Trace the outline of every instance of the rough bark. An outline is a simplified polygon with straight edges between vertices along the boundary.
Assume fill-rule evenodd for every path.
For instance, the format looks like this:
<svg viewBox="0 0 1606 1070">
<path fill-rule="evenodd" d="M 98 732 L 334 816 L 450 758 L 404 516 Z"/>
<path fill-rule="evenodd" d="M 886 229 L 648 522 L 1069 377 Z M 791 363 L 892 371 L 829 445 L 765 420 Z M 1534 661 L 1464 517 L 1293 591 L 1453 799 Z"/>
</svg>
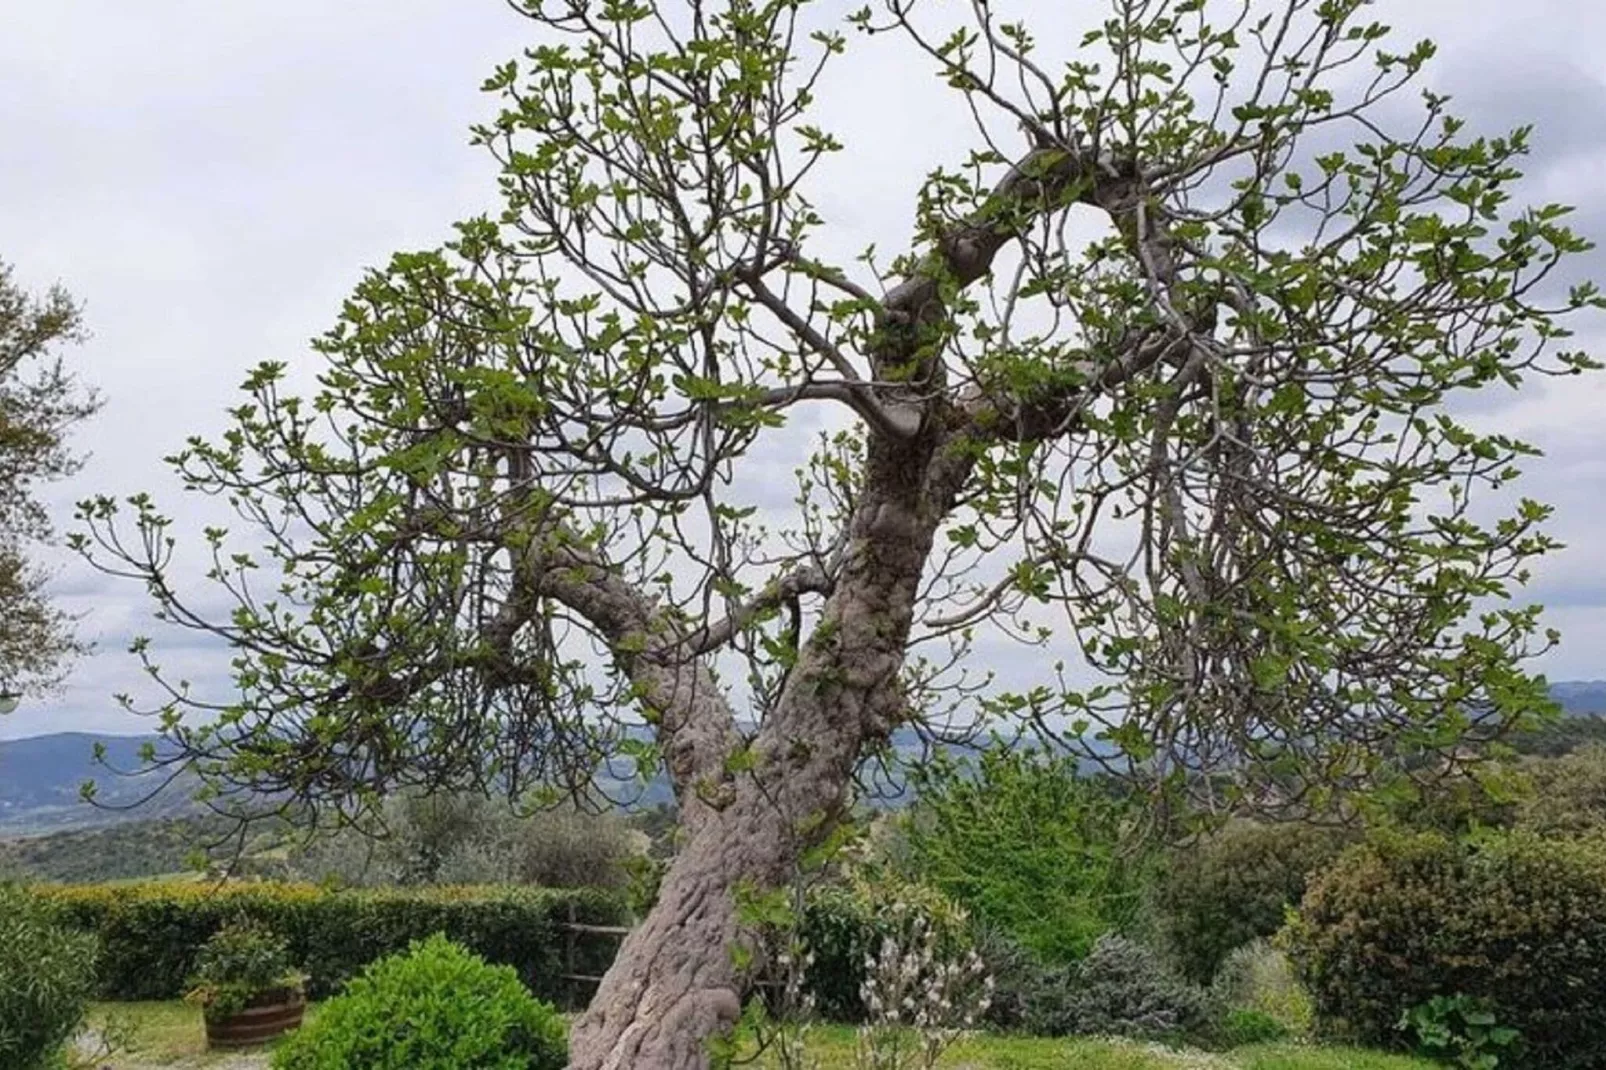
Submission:
<svg viewBox="0 0 1606 1070">
<path fill-rule="evenodd" d="M 697 1070 L 708 1064 L 708 1038 L 728 1030 L 738 1018 L 745 983 L 733 952 L 744 936 L 737 918 L 737 888 L 775 888 L 790 879 L 801 853 L 824 837 L 840 818 L 849 783 L 866 740 L 888 733 L 904 712 L 898 682 L 920 577 L 950 494 L 930 481 L 937 440 L 933 433 L 914 443 L 874 448 L 870 481 L 854 519 L 842 573 L 776 707 L 755 740 L 753 767 L 725 783 L 729 795 L 710 804 L 667 874 L 658 901 L 641 926 L 631 934 L 572 1036 L 572 1070 Z"/>
</svg>

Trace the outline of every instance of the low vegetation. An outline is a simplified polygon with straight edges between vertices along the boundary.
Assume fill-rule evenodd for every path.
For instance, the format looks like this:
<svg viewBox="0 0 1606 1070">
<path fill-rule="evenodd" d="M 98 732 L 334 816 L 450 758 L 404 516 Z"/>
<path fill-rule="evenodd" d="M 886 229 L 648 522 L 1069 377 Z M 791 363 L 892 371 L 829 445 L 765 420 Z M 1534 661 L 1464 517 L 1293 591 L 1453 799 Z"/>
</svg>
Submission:
<svg viewBox="0 0 1606 1070">
<path fill-rule="evenodd" d="M 925 776 L 919 798 L 905 811 L 870 815 L 863 835 L 786 899 L 751 903 L 769 933 L 745 1043 L 769 1042 L 757 1066 L 851 1068 L 867 1042 L 912 1055 L 912 1066 L 1118 1070 L 1380 1070 L 1443 1064 L 1504 1070 L 1587 1070 L 1606 1043 L 1592 1000 L 1606 985 L 1606 794 L 1606 749 L 1588 742 L 1559 756 L 1521 756 L 1494 796 L 1466 790 L 1370 808 L 1371 825 L 1229 823 L 1180 850 L 1152 850 L 1141 836 L 1138 804 L 1065 764 L 1017 753 Z M 344 888 L 269 881 L 170 881 L 9 891 L 28 910 L 7 912 L 70 946 L 80 989 L 61 982 L 61 955 L 14 954 L 4 968 L 49 972 L 63 998 L 45 1046 L 70 1033 L 89 984 L 121 996 L 177 996 L 208 938 L 241 916 L 284 933 L 286 960 L 313 976 L 315 1027 L 278 1051 L 333 1051 L 388 1032 L 387 1015 L 415 1013 L 373 986 L 395 974 L 417 991 L 492 969 L 510 1007 L 575 995 L 559 974 L 602 971 L 615 945 L 610 937 L 577 936 L 578 962 L 568 963 L 563 921 L 626 922 L 629 897 L 624 890 L 436 886 L 476 810 L 443 804 L 425 821 L 399 822 L 392 860 L 438 858 L 446 865 L 410 867 L 414 887 Z M 134 1065 L 198 1065 L 199 1008 L 132 1003 Z M 490 1043 L 504 1018 L 454 1014 L 425 1031 L 441 1045 Z M 286 1068 L 356 1065 L 348 1055 L 282 1055 Z M 1040 838 L 1027 833 L 1040 796 L 1063 808 Z M 1055 858 L 1089 864 L 1089 871 L 1053 879 Z M 631 849 L 642 859 L 674 851 L 668 838 Z M 1340 1040 L 1398 1053 L 1398 1057 L 1323 1045 Z M 560 862 L 573 856 L 562 838 L 544 841 Z M 6 1004 L 10 1022 L 49 1018 Z M 779 1035 L 792 1036 L 791 1062 L 777 1062 Z"/>
<path fill-rule="evenodd" d="M 273 1070 L 486 1070 L 561 1070 L 568 1063 L 565 1022 L 554 1008 L 533 998 L 512 968 L 490 964 L 438 935 L 413 945 L 404 953 L 378 960 L 323 1006 L 316 1020 L 279 1045 L 272 1059 Z"/>
<path fill-rule="evenodd" d="M 1592 1070 L 1606 1050 L 1606 1017 L 1601 1014 L 1601 993 L 1606 991 L 1606 841 L 1543 839 L 1531 832 L 1489 833 L 1461 843 L 1439 834 L 1379 836 L 1348 854 L 1314 882 L 1286 939 L 1322 1018 L 1336 1029 L 1370 1044 L 1400 1043 L 1403 1017 L 1438 1000 L 1459 999 L 1467 1006 L 1443 1005 L 1442 1021 L 1424 1023 L 1466 1035 L 1472 1027 L 1498 1026 L 1516 1030 L 1521 1041 L 1503 1046 L 1498 1066 L 1556 1070 Z"/>
<path fill-rule="evenodd" d="M 93 938 L 57 924 L 46 907 L 16 887 L 0 885 L 0 1066 L 10 1070 L 45 1070 L 61 1048 L 76 1032 L 94 988 L 96 948 Z"/>
<path fill-rule="evenodd" d="M 938 1065 L 946 1070 L 1434 1070 L 1436 1064 L 1419 1059 L 1346 1048 L 1322 1048 L 1284 1044 L 1256 1045 L 1221 1054 L 1141 1042 L 1090 1038 L 1055 1039 L 981 1034 L 961 1039 L 945 1053 Z M 198 1070 L 238 1058 L 231 1055 L 207 1055 L 199 1011 L 181 1002 L 99 1004 L 91 1008 L 90 1025 L 120 1031 L 126 1038 L 124 1061 L 143 1067 L 169 1067 Z M 852 1070 L 859 1038 L 851 1026 L 825 1025 L 809 1032 L 806 1052 L 819 1062 L 820 1070 Z M 309 1006 L 307 1030 L 323 1016 L 323 1005 Z M 265 1068 L 272 1052 L 259 1056 Z M 767 1070 L 761 1056 L 756 1070 Z"/>
</svg>

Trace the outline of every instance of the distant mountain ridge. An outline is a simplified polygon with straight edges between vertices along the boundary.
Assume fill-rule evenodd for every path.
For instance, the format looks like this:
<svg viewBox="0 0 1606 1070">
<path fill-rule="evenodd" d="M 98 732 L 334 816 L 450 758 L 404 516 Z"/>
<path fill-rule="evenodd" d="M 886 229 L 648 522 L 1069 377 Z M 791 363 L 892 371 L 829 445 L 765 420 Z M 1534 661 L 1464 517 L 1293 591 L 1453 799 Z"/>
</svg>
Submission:
<svg viewBox="0 0 1606 1070">
<path fill-rule="evenodd" d="M 129 770 L 139 768 L 141 747 L 157 738 L 150 736 L 127 736 L 67 732 L 0 742 L 0 836 L 33 833 L 110 824 L 129 819 L 137 820 L 170 815 L 191 805 L 184 793 L 167 793 L 133 810 L 119 809 L 143 800 L 159 783 L 156 776 L 125 777 L 114 774 L 113 769 Z M 80 794 L 81 786 L 86 779 L 96 781 L 98 807 L 85 802 Z M 96 745 L 104 747 L 107 766 L 95 762 Z"/>
<path fill-rule="evenodd" d="M 1551 684 L 1551 695 L 1563 708 L 1566 713 L 1573 716 L 1585 716 L 1606 717 L 1606 680 L 1562 681 Z"/>
<path fill-rule="evenodd" d="M 118 776 L 94 761 L 95 745 L 102 744 L 111 767 L 125 769 L 137 768 L 142 745 L 160 741 L 155 736 L 126 736 L 68 732 L 0 742 L 0 838 L 108 825 L 127 820 L 142 820 L 192 813 L 195 807 L 184 790 L 168 790 L 149 803 L 131 811 L 115 808 L 138 801 L 156 786 L 151 778 Z M 1551 694 L 1569 716 L 1606 718 L 1606 680 L 1560 681 L 1551 685 Z M 86 780 L 95 780 L 100 807 L 83 802 L 79 786 Z M 664 801 L 668 792 L 649 786 L 646 802 Z M 895 749 L 907 752 L 919 746 L 911 739 L 895 739 Z"/>
</svg>

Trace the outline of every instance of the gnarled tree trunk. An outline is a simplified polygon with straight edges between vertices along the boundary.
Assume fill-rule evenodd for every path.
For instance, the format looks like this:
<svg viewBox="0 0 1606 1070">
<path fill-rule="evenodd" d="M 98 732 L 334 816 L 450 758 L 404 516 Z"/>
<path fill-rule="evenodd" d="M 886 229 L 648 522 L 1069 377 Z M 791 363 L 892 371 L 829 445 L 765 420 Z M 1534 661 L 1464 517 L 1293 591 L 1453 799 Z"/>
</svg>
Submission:
<svg viewBox="0 0 1606 1070">
<path fill-rule="evenodd" d="M 658 902 L 627 940 L 573 1034 L 570 1070 L 697 1070 L 708 1065 L 710 1038 L 728 1031 L 739 1017 L 747 981 L 738 965 L 737 945 L 747 937 L 737 917 L 738 888 L 773 889 L 790 880 L 803 852 L 826 837 L 841 817 L 850 782 L 867 739 L 884 738 L 904 712 L 899 682 L 918 586 L 937 526 L 951 504 L 954 473 L 939 453 L 936 431 L 899 446 L 871 445 L 868 482 L 853 519 L 842 572 L 776 706 L 754 741 L 752 762 L 738 775 L 687 761 L 675 769 L 676 788 L 688 815 L 689 839 L 665 876 Z M 731 716 L 722 703 L 702 702 L 676 728 L 704 739 L 719 733 L 708 721 Z M 666 732 L 666 750 L 675 753 L 674 732 Z"/>
</svg>

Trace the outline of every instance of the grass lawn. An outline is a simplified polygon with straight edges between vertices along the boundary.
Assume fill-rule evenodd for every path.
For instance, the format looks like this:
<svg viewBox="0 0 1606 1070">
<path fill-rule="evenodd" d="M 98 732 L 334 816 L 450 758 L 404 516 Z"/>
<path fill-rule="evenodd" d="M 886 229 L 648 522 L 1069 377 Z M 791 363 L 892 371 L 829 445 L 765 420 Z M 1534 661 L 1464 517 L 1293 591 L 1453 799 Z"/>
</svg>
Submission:
<svg viewBox="0 0 1606 1070">
<path fill-rule="evenodd" d="M 1133 1042 L 1074 1039 L 1059 1040 L 1001 1036 L 980 1036 L 955 1046 L 947 1054 L 942 1065 L 953 1070 L 1437 1070 L 1436 1064 L 1408 1058 L 1346 1049 L 1293 1046 L 1251 1047 L 1227 1053 L 1186 1052 Z M 112 1066 L 142 1070 L 147 1067 L 212 1068 L 220 1070 L 267 1065 L 265 1056 L 243 1060 L 239 1054 L 207 1054 L 199 1009 L 181 1002 L 96 1004 L 90 1016 L 90 1026 L 99 1029 L 109 1021 L 122 1022 L 131 1034 L 130 1049 L 112 1060 Z M 812 1045 L 827 1070 L 851 1070 L 857 1037 L 851 1027 L 819 1027 L 811 1033 Z M 310 1007 L 309 1020 L 317 1012 Z"/>
<path fill-rule="evenodd" d="M 1348 1049 L 1295 1046 L 1250 1047 L 1224 1053 L 1177 1050 L 1139 1042 L 1080 1039 L 1051 1039 L 988 1035 L 957 1044 L 947 1052 L 941 1065 L 956 1070 L 1441 1070 L 1437 1064 L 1409 1058 Z M 851 1027 L 818 1027 L 810 1036 L 827 1070 L 850 1070 L 857 1039 Z"/>
<path fill-rule="evenodd" d="M 117 1070 L 142 1070 L 146 1067 L 200 1068 L 204 1067 L 222 1070 L 255 1062 L 265 1067 L 267 1048 L 245 1053 L 213 1053 L 207 1051 L 203 1021 L 198 1007 L 181 1001 L 164 1002 L 99 1003 L 92 1006 L 88 1019 L 89 1027 L 99 1033 L 104 1032 L 127 1042 L 108 1061 Z M 316 1006 L 308 1006 L 306 1018 L 309 1022 L 316 1014 Z M 242 1054 L 252 1055 L 251 1059 L 242 1061 Z"/>
</svg>

